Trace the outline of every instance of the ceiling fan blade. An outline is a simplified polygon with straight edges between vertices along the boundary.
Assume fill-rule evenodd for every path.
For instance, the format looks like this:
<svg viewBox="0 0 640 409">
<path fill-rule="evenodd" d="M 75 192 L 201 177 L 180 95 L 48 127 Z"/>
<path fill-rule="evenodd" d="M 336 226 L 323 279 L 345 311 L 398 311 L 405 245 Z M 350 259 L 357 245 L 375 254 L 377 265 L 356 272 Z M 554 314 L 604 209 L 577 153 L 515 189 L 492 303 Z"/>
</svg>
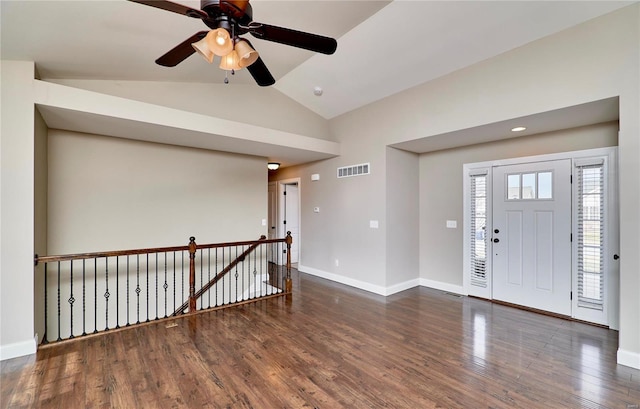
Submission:
<svg viewBox="0 0 640 409">
<path fill-rule="evenodd" d="M 200 31 L 179 44 L 156 60 L 155 62 L 159 65 L 167 67 L 173 67 L 177 65 L 193 54 L 195 51 L 191 44 L 200 40 L 206 36 L 208 32 L 206 31 Z"/>
<path fill-rule="evenodd" d="M 166 0 L 127 0 L 129 1 L 145 5 L 150 6 L 184 15 L 195 18 L 208 19 L 208 16 L 206 12 L 183 5 Z"/>
<path fill-rule="evenodd" d="M 337 41 L 332 38 L 319 35 L 260 23 L 253 22 L 249 24 L 249 31 L 254 37 L 265 40 L 305 49 L 326 54 L 332 54 L 336 51 L 337 45 Z"/>
<path fill-rule="evenodd" d="M 254 79 L 259 86 L 269 86 L 274 84 L 275 80 L 264 63 L 260 57 L 256 61 L 247 67 L 247 69 Z"/>
</svg>

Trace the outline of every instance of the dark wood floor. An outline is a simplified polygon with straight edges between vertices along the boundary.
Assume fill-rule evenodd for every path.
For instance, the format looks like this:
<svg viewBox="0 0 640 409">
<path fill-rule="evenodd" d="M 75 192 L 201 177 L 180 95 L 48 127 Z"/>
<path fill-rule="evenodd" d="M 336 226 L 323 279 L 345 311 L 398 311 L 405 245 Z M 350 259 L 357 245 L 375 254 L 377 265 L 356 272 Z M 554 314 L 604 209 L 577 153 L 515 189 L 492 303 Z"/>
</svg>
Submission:
<svg viewBox="0 0 640 409">
<path fill-rule="evenodd" d="M 75 408 L 407 408 L 638 408 L 640 404 L 640 371 L 616 364 L 617 332 L 423 288 L 416 288 L 385 298 L 295 272 L 293 302 L 280 298 L 174 321 L 178 325 L 171 328 L 163 322 L 42 349 L 35 356 L 2 361 L 2 407 Z"/>
</svg>

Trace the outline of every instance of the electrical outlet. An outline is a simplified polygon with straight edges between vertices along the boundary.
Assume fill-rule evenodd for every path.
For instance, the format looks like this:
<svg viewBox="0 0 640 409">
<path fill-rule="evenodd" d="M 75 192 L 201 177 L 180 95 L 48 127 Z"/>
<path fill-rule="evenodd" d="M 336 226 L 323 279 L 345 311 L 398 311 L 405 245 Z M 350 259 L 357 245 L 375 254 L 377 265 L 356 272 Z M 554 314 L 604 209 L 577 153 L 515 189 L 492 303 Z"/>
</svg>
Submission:
<svg viewBox="0 0 640 409">
<path fill-rule="evenodd" d="M 339 267 L 339 260 L 337 259 L 335 259 L 335 266 L 338 267 Z"/>
</svg>

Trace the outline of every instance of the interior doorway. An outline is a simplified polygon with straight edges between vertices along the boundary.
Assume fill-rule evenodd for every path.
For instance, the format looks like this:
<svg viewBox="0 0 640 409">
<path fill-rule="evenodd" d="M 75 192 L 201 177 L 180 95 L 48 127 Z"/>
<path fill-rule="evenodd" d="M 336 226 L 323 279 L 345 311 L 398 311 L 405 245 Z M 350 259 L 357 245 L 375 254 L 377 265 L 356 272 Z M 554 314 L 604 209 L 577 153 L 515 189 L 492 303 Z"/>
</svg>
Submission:
<svg viewBox="0 0 640 409">
<path fill-rule="evenodd" d="M 300 258 L 300 248 L 301 234 L 300 221 L 301 217 L 300 212 L 300 203 L 301 199 L 300 190 L 300 178 L 282 180 L 278 182 L 278 199 L 279 203 L 278 208 L 278 237 L 285 237 L 288 231 L 290 231 L 293 239 L 291 250 L 291 263 L 298 263 Z"/>
</svg>

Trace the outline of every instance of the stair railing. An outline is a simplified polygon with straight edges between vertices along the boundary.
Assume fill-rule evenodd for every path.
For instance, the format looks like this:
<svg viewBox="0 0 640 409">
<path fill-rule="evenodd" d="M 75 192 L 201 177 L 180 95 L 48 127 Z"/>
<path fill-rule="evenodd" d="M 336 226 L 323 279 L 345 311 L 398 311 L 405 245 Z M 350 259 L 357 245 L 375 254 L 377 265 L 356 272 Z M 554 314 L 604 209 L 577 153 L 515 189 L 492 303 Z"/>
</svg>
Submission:
<svg viewBox="0 0 640 409">
<path fill-rule="evenodd" d="M 36 274 L 41 271 L 44 276 L 43 284 L 36 295 L 44 298 L 44 329 L 43 344 L 183 315 L 188 308 L 189 315 L 201 310 L 215 309 L 285 295 L 289 300 L 292 293 L 291 270 L 291 235 L 289 231 L 283 239 L 267 239 L 262 235 L 259 240 L 198 245 L 192 236 L 187 246 L 180 246 L 47 256 L 35 256 Z"/>
</svg>

